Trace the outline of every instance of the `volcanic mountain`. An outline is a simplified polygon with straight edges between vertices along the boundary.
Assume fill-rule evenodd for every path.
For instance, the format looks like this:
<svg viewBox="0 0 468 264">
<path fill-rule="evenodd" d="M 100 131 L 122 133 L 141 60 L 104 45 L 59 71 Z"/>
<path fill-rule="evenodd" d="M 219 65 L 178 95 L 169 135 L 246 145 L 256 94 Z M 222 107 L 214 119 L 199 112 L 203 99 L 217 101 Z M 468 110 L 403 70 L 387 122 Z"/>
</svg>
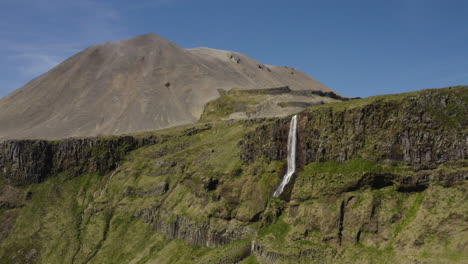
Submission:
<svg viewBox="0 0 468 264">
<path fill-rule="evenodd" d="M 220 96 L 219 90 L 242 89 L 258 89 L 288 86 L 291 91 L 302 91 L 306 90 L 322 93 L 334 93 L 330 89 L 302 72 L 292 68 L 265 65 L 240 53 L 206 48 L 185 49 L 155 34 L 146 34 L 131 39 L 94 45 L 73 56 L 43 75 L 31 81 L 0 100 L 0 140 L 15 138 L 42 138 L 51 139 L 78 136 L 92 136 L 104 134 L 118 134 L 158 129 L 195 122 L 200 118 L 206 103 Z"/>
</svg>

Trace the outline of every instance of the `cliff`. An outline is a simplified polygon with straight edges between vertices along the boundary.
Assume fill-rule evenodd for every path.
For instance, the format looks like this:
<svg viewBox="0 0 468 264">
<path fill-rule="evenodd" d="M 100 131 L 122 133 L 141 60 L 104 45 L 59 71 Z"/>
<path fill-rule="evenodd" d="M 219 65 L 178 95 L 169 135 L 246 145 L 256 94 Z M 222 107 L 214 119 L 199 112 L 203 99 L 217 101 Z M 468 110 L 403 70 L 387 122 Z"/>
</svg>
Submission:
<svg viewBox="0 0 468 264">
<path fill-rule="evenodd" d="M 436 263 L 464 263 L 468 257 L 468 207 L 466 202 L 468 166 L 467 119 L 468 87 L 452 87 L 404 94 L 382 96 L 310 107 L 298 115 L 297 171 L 280 198 L 271 198 L 286 169 L 286 145 L 290 117 L 280 118 L 219 121 L 212 119 L 210 124 L 201 123 L 138 135 L 119 137 L 74 139 L 59 141 L 7 141 L 0 145 L 0 263 Z"/>
<path fill-rule="evenodd" d="M 151 137 L 140 139 L 130 136 L 124 136 L 122 137 L 69 139 L 61 141 L 51 142 L 43 140 L 18 140 L 8 141 L 0 145 L 0 169 L 5 175 L 4 180 L 8 183 L 14 185 L 22 185 L 38 183 L 44 180 L 50 175 L 66 172 L 72 177 L 88 172 L 96 172 L 103 174 L 115 168 L 120 160 L 130 151 L 142 146 L 157 143 L 157 138 Z"/>
<path fill-rule="evenodd" d="M 401 162 L 407 165 L 425 167 L 435 167 L 439 164 L 452 160 L 465 159 L 468 155 L 468 144 L 466 136 L 467 116 L 466 105 L 467 96 L 465 87 L 459 87 L 442 90 L 428 90 L 424 92 L 375 97 L 361 100 L 329 104 L 309 109 L 301 114 L 298 123 L 299 142 L 298 147 L 298 162 L 303 165 L 318 161 L 332 161 L 343 162 L 359 157 L 374 161 L 396 163 Z M 269 160 L 285 160 L 285 141 L 288 130 L 288 120 L 278 119 L 274 125 L 265 125 L 258 128 L 256 132 L 248 135 L 243 150 L 242 159 L 246 161 L 262 158 Z"/>
</svg>

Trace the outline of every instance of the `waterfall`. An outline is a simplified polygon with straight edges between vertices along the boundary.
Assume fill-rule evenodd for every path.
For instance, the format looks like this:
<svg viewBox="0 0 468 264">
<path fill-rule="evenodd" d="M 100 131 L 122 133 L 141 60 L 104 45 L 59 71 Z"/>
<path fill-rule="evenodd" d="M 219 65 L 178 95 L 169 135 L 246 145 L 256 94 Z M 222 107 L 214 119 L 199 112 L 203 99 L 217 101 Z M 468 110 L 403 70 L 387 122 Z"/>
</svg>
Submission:
<svg viewBox="0 0 468 264">
<path fill-rule="evenodd" d="M 287 161 L 288 167 L 286 174 L 285 174 L 281 183 L 276 190 L 272 196 L 277 197 L 283 192 L 284 188 L 289 182 L 292 176 L 295 171 L 296 153 L 296 137 L 297 119 L 297 115 L 294 115 L 291 119 L 287 145 L 288 155 Z"/>
</svg>

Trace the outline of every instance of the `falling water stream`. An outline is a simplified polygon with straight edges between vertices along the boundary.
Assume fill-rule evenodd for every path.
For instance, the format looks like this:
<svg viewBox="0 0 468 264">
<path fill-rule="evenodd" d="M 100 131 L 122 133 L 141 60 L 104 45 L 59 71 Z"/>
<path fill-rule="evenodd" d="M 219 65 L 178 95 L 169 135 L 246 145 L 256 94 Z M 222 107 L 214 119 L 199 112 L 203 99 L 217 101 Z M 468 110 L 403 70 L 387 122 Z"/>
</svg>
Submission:
<svg viewBox="0 0 468 264">
<path fill-rule="evenodd" d="M 274 197 L 278 197 L 283 192 L 284 188 L 289 182 L 292 176 L 295 171 L 296 151 L 296 137 L 297 119 L 297 115 L 294 115 L 291 120 L 290 125 L 287 147 L 288 153 L 288 157 L 287 161 L 288 167 L 286 174 L 285 174 L 281 183 L 276 190 L 273 195 Z"/>
</svg>

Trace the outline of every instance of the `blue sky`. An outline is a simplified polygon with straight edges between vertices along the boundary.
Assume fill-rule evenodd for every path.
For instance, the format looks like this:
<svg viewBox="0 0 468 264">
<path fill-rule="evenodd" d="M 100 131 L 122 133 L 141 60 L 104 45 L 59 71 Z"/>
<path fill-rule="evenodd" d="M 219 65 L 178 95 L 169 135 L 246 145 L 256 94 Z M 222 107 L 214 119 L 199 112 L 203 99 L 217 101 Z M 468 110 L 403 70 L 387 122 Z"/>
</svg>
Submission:
<svg viewBox="0 0 468 264">
<path fill-rule="evenodd" d="M 266 64 L 291 66 L 305 72 L 345 96 L 367 96 L 462 84 L 468 84 L 468 0 L 342 0 L 310 1 L 242 0 L 133 0 L 0 0 L 0 98 L 45 72 L 72 55 L 93 44 L 124 39 L 150 32 L 158 34 L 186 48 L 202 46 L 241 52 Z"/>
</svg>

